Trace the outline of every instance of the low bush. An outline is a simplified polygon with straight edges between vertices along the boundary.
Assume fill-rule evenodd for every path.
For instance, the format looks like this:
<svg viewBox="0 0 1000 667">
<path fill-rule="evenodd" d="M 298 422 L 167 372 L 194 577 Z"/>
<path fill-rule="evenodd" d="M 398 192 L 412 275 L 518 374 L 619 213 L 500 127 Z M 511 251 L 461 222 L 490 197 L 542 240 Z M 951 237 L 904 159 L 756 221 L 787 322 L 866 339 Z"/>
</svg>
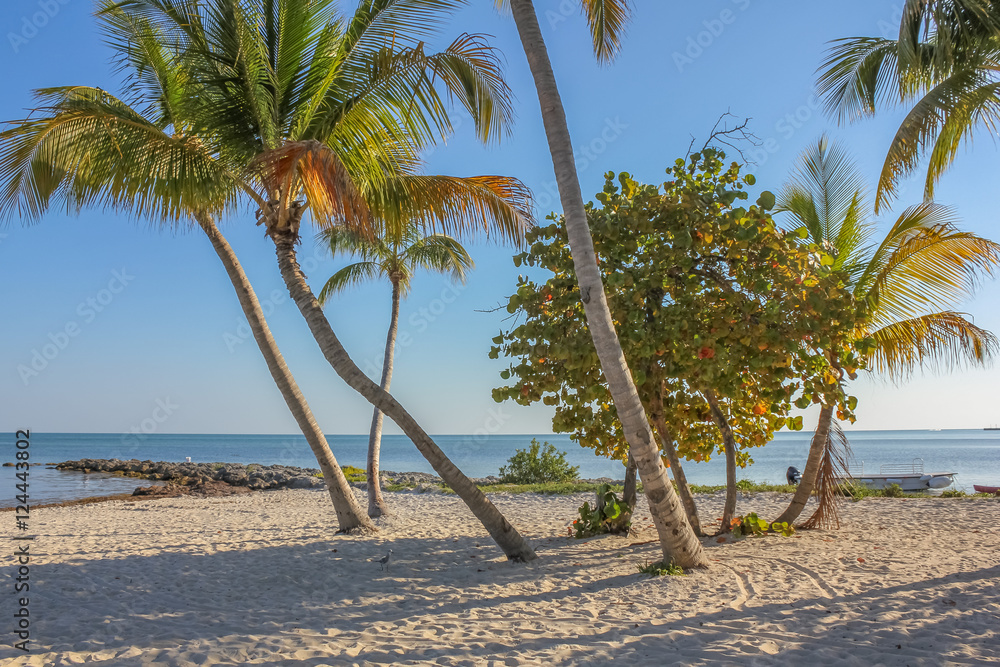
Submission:
<svg viewBox="0 0 1000 667">
<path fill-rule="evenodd" d="M 786 522 L 776 523 L 770 523 L 765 520 L 760 518 L 756 513 L 750 513 L 744 516 L 732 518 L 732 533 L 735 538 L 754 536 L 762 535 L 766 533 L 771 532 L 788 537 L 794 534 L 795 530 L 793 526 Z"/>
<path fill-rule="evenodd" d="M 645 574 L 652 577 L 665 575 L 672 576 L 685 576 L 683 568 L 670 561 L 661 561 L 654 563 L 648 563 L 643 566 L 638 566 L 638 570 L 641 574 Z"/>
<path fill-rule="evenodd" d="M 517 449 L 515 454 L 508 460 L 508 465 L 500 467 L 499 474 L 501 483 L 510 484 L 537 484 L 551 482 L 563 482 L 572 481 L 578 477 L 579 466 L 570 466 L 565 459 L 566 453 L 558 451 L 554 446 L 547 442 L 540 444 L 536 439 L 532 439 L 530 448 L 526 450 Z"/>
<path fill-rule="evenodd" d="M 597 501 L 592 509 L 589 502 L 585 502 L 579 509 L 580 518 L 573 522 L 576 538 L 583 538 L 606 533 L 627 533 L 631 523 L 631 507 L 619 499 L 609 484 L 602 484 L 596 492 Z"/>
</svg>

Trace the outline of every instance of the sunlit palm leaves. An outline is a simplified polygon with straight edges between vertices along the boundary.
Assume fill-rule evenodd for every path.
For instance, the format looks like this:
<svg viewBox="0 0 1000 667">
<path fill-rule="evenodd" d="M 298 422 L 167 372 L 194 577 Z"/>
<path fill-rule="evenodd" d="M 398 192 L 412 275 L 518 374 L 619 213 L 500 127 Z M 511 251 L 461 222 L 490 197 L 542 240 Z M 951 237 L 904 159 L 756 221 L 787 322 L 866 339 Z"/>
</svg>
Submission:
<svg viewBox="0 0 1000 667">
<path fill-rule="evenodd" d="M 877 213 L 888 204 L 896 192 L 899 181 L 914 171 L 925 154 L 931 153 L 924 189 L 927 199 L 932 197 L 935 184 L 954 159 L 961 141 L 970 140 L 978 128 L 996 137 L 1000 110 L 1000 4 L 985 0 L 906 0 L 898 40 L 864 37 L 835 40 L 821 69 L 819 87 L 829 111 L 843 123 L 874 114 L 880 106 L 909 105 L 910 110 L 893 139 L 880 176 L 875 202 Z"/>
<path fill-rule="evenodd" d="M 452 132 L 449 98 L 470 112 L 483 141 L 498 139 L 509 129 L 513 115 L 510 92 L 503 80 L 498 54 L 479 36 L 463 35 L 439 53 L 426 53 L 421 38 L 435 34 L 449 14 L 465 0 L 366 0 L 355 15 L 340 19 L 331 0 L 101 0 L 98 13 L 101 29 L 126 80 L 126 97 L 120 100 L 98 89 L 70 88 L 44 91 L 34 115 L 0 136 L 0 207 L 35 218 L 58 197 L 72 208 L 104 204 L 142 217 L 175 222 L 194 210 L 220 212 L 247 194 L 260 210 L 282 206 L 275 219 L 280 228 L 306 205 L 320 224 L 369 224 L 366 197 L 382 191 L 381 215 L 451 225 L 458 231 L 494 226 L 502 237 L 516 239 L 526 223 L 526 189 L 516 180 L 485 176 L 462 184 L 461 179 L 416 181 L 421 149 Z M 391 202 L 401 209 L 393 213 L 383 208 Z M 432 203 L 435 193 L 446 199 Z"/>
<path fill-rule="evenodd" d="M 946 208 L 930 202 L 907 208 L 878 245 L 867 245 L 875 230 L 875 223 L 867 216 L 860 176 L 844 151 L 822 138 L 815 147 L 805 153 L 779 199 L 779 209 L 790 213 L 795 226 L 806 226 L 812 241 L 826 246 L 835 256 L 838 265 L 850 272 L 853 293 L 859 305 L 857 339 L 871 338 L 876 346 L 867 359 L 869 369 L 897 381 L 924 367 L 944 370 L 968 364 L 986 364 L 1000 352 L 1000 343 L 993 334 L 977 326 L 952 309 L 973 294 L 981 279 L 992 276 L 1000 265 L 1000 245 L 957 228 L 955 216 Z"/>
<path fill-rule="evenodd" d="M 33 117 L 0 134 L 0 211 L 4 216 L 16 215 L 35 220 L 54 203 L 62 202 L 71 211 L 89 206 L 108 207 L 140 218 L 177 223 L 195 210 L 218 212 L 233 202 L 236 178 L 207 154 L 197 137 L 170 136 L 122 101 L 99 89 L 76 87 L 39 91 L 40 108 Z"/>
<path fill-rule="evenodd" d="M 372 239 L 352 230 L 336 228 L 323 231 L 319 239 L 335 256 L 341 254 L 354 255 L 360 260 L 339 270 L 325 284 L 318 297 L 319 301 L 324 304 L 335 294 L 352 287 L 381 278 L 390 281 L 399 287 L 401 297 L 409 292 L 414 271 L 420 269 L 450 274 L 454 280 L 464 282 L 467 272 L 475 265 L 468 253 L 456 239 L 442 234 L 423 235 L 415 224 L 400 228 L 387 230 Z"/>
</svg>

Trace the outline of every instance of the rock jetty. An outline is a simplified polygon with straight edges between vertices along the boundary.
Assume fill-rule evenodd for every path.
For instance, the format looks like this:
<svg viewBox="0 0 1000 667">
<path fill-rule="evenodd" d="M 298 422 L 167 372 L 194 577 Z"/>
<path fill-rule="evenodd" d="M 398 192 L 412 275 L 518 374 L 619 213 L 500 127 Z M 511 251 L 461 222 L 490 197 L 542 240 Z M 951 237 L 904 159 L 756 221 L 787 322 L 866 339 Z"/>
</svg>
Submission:
<svg viewBox="0 0 1000 667">
<path fill-rule="evenodd" d="M 221 463 L 163 462 L 111 459 L 82 459 L 75 461 L 67 461 L 54 465 L 59 470 L 77 470 L 85 473 L 98 472 L 145 479 L 165 481 L 170 486 L 199 487 L 215 487 L 219 483 L 256 490 L 287 488 L 319 488 L 325 485 L 318 469 L 276 465 Z M 440 478 L 431 474 L 419 472 L 397 473 L 383 470 L 381 477 L 383 484 L 433 485 L 441 483 Z M 481 484 L 496 483 L 497 477 L 489 477 L 472 481 Z M 365 489 L 365 482 L 353 482 L 352 486 Z"/>
</svg>

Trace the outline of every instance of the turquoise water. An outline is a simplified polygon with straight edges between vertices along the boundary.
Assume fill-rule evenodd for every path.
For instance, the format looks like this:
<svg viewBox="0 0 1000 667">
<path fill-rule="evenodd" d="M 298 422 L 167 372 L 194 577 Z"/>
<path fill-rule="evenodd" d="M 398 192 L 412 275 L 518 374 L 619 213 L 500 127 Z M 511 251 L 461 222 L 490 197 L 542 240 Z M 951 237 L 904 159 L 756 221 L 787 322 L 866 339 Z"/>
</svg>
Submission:
<svg viewBox="0 0 1000 667">
<path fill-rule="evenodd" d="M 86 458 L 180 461 L 253 463 L 317 467 L 303 436 L 162 434 L 145 435 L 31 433 L 31 462 L 50 463 Z M 908 463 L 915 458 L 922 458 L 927 472 L 957 472 L 956 487 L 971 491 L 973 484 L 1000 485 L 1000 431 L 966 430 L 939 431 L 857 431 L 848 433 L 855 459 L 864 462 L 866 469 L 875 472 L 882 463 Z M 465 473 L 476 478 L 494 474 L 518 448 L 526 448 L 533 437 L 551 442 L 564 451 L 572 465 L 578 465 L 583 478 L 609 477 L 621 479 L 624 469 L 620 463 L 596 457 L 591 450 L 581 448 L 564 435 L 435 436 L 435 441 Z M 29 492 L 32 504 L 131 491 L 137 484 L 135 480 L 99 477 L 32 467 Z M 754 464 L 739 473 L 741 478 L 782 483 L 788 466 L 804 467 L 810 433 L 780 433 L 772 443 L 754 452 Z M 399 472 L 434 472 L 405 436 L 386 435 L 382 445 L 382 469 Z M 327 437 L 339 463 L 364 468 L 368 435 L 333 435 Z M 724 460 L 718 458 L 706 463 L 685 463 L 685 471 L 692 484 L 724 484 Z M 0 506 L 13 506 L 16 493 L 13 467 L 0 468 Z M 13 461 L 16 452 L 14 434 L 0 435 L 0 461 Z"/>
</svg>

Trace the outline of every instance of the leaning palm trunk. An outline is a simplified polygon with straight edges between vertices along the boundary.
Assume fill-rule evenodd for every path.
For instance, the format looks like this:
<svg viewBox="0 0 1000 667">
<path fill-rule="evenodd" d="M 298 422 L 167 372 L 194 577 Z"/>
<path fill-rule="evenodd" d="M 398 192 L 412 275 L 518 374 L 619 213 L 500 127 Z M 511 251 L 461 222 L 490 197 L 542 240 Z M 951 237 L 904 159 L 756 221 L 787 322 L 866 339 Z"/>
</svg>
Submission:
<svg viewBox="0 0 1000 667">
<path fill-rule="evenodd" d="M 651 409 L 653 424 L 659 436 L 662 449 L 666 453 L 674 483 L 682 502 L 689 522 L 696 535 L 703 535 L 696 504 L 677 452 L 675 442 L 663 416 L 663 404 L 661 396 L 655 395 L 651 403 Z"/>
<path fill-rule="evenodd" d="M 536 86 L 566 222 L 568 237 L 587 321 L 599 359 L 648 499 L 652 517 L 659 536 L 664 557 L 683 567 L 699 567 L 707 564 L 700 541 L 689 525 L 680 501 L 669 480 L 613 325 L 590 233 L 573 155 L 573 148 L 562 103 L 531 0 L 511 0 L 510 5 Z"/>
<path fill-rule="evenodd" d="M 733 519 L 736 508 L 736 445 L 734 436 L 728 420 L 723 412 L 713 391 L 709 390 L 703 393 L 710 407 L 714 419 L 722 436 L 726 458 L 727 488 L 725 504 L 720 533 L 731 533 Z"/>
<path fill-rule="evenodd" d="M 383 413 L 379 408 L 375 407 L 371 426 L 367 462 L 367 471 L 368 515 L 375 518 L 388 514 L 388 508 L 382 495 L 380 475 L 380 447 L 383 424 Z M 400 304 L 400 286 L 398 280 L 392 280 L 392 305 L 390 325 L 387 337 L 380 388 L 387 393 L 390 389 L 394 360 L 394 348 L 397 335 Z"/>
<path fill-rule="evenodd" d="M 428 435 L 395 399 L 368 378 L 351 359 L 332 329 L 298 264 L 294 247 L 297 240 L 295 234 L 273 232 L 279 267 L 287 288 L 307 323 L 322 352 L 335 371 L 346 383 L 394 421 L 412 441 L 438 474 L 467 505 L 484 526 L 509 559 L 515 561 L 530 561 L 537 557 L 529 544 L 473 482 L 454 465 Z"/>
<path fill-rule="evenodd" d="M 372 531 L 377 529 L 362 512 L 348 483 L 310 409 L 282 356 L 266 322 L 262 309 L 249 281 L 232 249 L 208 215 L 198 215 L 197 221 L 208 237 L 223 264 L 235 290 L 256 342 L 266 362 L 272 377 L 317 460 L 338 518 L 340 533 L 360 529 Z"/>
<path fill-rule="evenodd" d="M 838 422 L 833 421 L 825 447 L 820 471 L 818 475 L 816 493 L 818 500 L 817 507 L 812 516 L 800 525 L 805 529 L 840 529 L 839 505 L 842 499 L 841 486 L 842 480 L 849 477 L 850 445 Z"/>
<path fill-rule="evenodd" d="M 830 434 L 833 417 L 834 407 L 830 405 L 823 405 L 816 430 L 812 439 L 807 462 L 800 481 L 792 500 L 783 513 L 775 521 L 779 523 L 784 522 L 791 524 L 799 517 L 815 488 L 819 474 L 824 458 L 824 454 Z"/>
</svg>

